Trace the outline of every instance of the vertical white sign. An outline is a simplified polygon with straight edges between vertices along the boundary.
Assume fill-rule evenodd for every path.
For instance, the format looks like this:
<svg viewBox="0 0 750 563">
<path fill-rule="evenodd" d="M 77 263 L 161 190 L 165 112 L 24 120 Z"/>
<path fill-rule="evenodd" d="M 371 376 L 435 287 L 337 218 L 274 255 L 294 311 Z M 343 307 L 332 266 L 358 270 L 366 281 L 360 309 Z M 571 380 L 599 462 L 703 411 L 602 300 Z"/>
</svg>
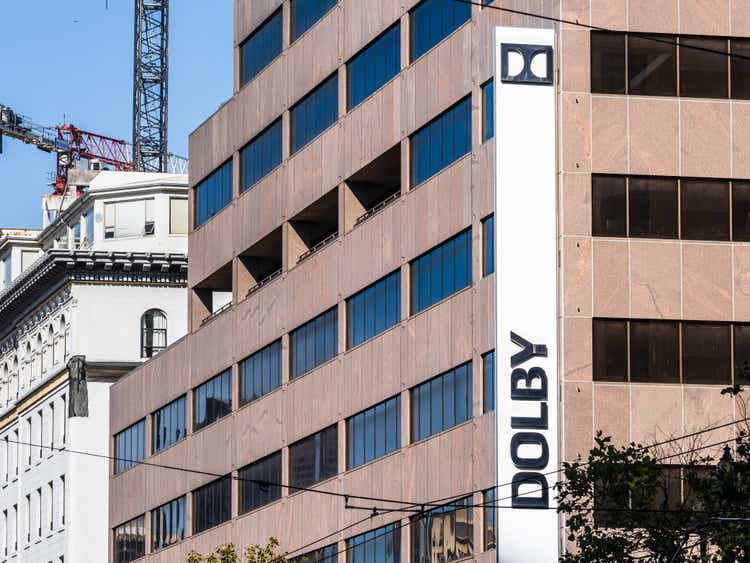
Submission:
<svg viewBox="0 0 750 563">
<path fill-rule="evenodd" d="M 557 267 L 556 218 L 556 146 L 553 30 L 497 27 L 495 35 L 495 198 L 496 206 L 495 233 L 497 294 L 496 375 L 498 484 L 512 483 L 497 489 L 498 511 L 498 558 L 501 563 L 557 562 L 559 551 L 559 526 L 553 487 L 557 479 L 558 451 Z"/>
</svg>

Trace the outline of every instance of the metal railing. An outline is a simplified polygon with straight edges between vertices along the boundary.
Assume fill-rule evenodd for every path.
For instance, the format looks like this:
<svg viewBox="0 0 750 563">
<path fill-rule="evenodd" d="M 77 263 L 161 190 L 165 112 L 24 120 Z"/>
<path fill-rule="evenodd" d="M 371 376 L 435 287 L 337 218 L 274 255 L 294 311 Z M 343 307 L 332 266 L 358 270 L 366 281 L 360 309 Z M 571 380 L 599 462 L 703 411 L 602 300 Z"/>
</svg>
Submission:
<svg viewBox="0 0 750 563">
<path fill-rule="evenodd" d="M 251 287 L 248 291 L 246 295 L 248 296 L 254 293 L 275 279 L 281 276 L 282 268 L 279 268 L 273 272 L 262 279 L 255 285 Z"/>
<path fill-rule="evenodd" d="M 398 200 L 401 194 L 399 190 L 388 196 L 384 199 L 369 209 L 362 215 L 356 219 L 354 225 L 356 226 L 363 222 L 369 218 L 376 214 L 392 203 Z"/>
<path fill-rule="evenodd" d="M 316 244 L 307 251 L 299 256 L 298 263 L 302 262 L 332 243 L 337 239 L 339 235 L 338 230 L 337 232 L 332 233 Z"/>
</svg>

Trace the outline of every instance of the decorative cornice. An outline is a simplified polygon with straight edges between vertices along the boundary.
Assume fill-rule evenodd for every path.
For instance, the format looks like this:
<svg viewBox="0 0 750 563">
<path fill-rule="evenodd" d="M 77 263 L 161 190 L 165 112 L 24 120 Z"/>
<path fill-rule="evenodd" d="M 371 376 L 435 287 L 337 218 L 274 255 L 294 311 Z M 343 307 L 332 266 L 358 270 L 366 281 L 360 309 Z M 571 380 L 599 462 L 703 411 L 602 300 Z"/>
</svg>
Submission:
<svg viewBox="0 0 750 563">
<path fill-rule="evenodd" d="M 180 253 L 111 252 L 55 249 L 47 251 L 25 271 L 5 290 L 0 295 L 0 326 L 8 327 L 13 321 L 12 317 L 20 311 L 26 310 L 32 302 L 54 287 L 72 281 L 95 283 L 100 282 L 143 285 L 150 284 L 187 286 L 187 255 Z M 67 299 L 64 295 L 59 295 L 57 306 Z M 44 315 L 42 309 L 34 314 Z"/>
</svg>

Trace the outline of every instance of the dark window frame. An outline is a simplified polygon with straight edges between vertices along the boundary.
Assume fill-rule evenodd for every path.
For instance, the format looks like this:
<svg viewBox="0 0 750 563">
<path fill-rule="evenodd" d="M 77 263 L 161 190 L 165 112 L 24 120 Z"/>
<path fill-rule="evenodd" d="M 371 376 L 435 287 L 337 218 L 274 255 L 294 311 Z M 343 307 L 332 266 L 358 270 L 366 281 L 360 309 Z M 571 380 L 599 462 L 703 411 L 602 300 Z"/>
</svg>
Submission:
<svg viewBox="0 0 750 563">
<path fill-rule="evenodd" d="M 146 555 L 146 540 L 145 513 L 134 518 L 117 526 L 112 530 L 113 534 L 113 557 L 115 563 L 129 563 L 138 559 Z M 134 527 L 136 531 L 134 535 L 135 539 L 129 538 L 125 539 L 126 544 L 122 548 L 118 542 L 118 534 L 125 534 L 125 528 L 129 526 Z M 140 531 L 142 535 L 136 535 Z"/>
<path fill-rule="evenodd" d="M 279 168 L 283 162 L 283 127 L 281 115 L 279 116 L 239 149 L 240 171 L 240 187 L 239 191 L 240 195 L 252 189 L 265 178 Z M 269 167 L 266 168 L 254 176 L 246 184 L 246 159 L 250 153 L 248 151 L 259 147 L 259 143 L 269 140 L 269 144 L 274 139 L 274 135 L 277 135 L 278 147 L 270 147 L 271 152 L 278 148 L 278 154 L 274 153 L 268 155 L 270 163 Z"/>
<path fill-rule="evenodd" d="M 349 350 L 363 344 L 396 326 L 400 325 L 402 312 L 401 281 L 401 268 L 398 268 L 350 296 L 346 300 L 346 348 Z M 378 323 L 378 310 L 382 307 L 382 323 Z M 391 293 L 395 288 L 395 294 Z M 357 329 L 361 328 L 361 332 Z"/>
<path fill-rule="evenodd" d="M 238 513 L 242 515 L 261 508 L 280 499 L 282 494 L 280 484 L 282 480 L 282 454 L 280 450 L 255 461 L 239 469 L 237 479 L 239 484 L 238 499 Z M 267 478 L 273 469 L 278 469 L 276 473 Z M 265 485 L 258 481 L 266 481 Z M 261 475 L 255 474 L 260 471 Z"/>
<path fill-rule="evenodd" d="M 409 60 L 410 65 L 430 52 L 447 39 L 472 20 L 471 7 L 469 4 L 456 3 L 452 4 L 452 0 L 422 0 L 409 10 Z M 415 34 L 421 29 L 415 19 L 420 17 L 421 13 L 425 12 L 425 17 L 429 17 L 431 13 L 440 12 L 440 8 L 445 8 L 447 3 L 447 8 L 452 8 L 456 13 L 462 10 L 467 13 L 466 17 L 461 21 L 453 22 L 456 24 L 451 28 L 449 24 L 443 29 L 438 30 L 437 37 L 428 37 L 423 41 L 424 45 L 415 40 Z M 428 23 L 434 24 L 433 20 L 428 20 Z M 445 13 L 440 13 L 441 17 L 445 17 Z"/>
<path fill-rule="evenodd" d="M 475 555 L 477 551 L 473 535 L 475 525 L 471 497 L 465 497 L 455 501 L 448 506 L 433 509 L 423 514 L 412 516 L 410 520 L 411 530 L 411 563 L 429 563 L 433 561 L 440 561 L 444 563 L 448 563 Z M 443 544 L 444 553 L 442 557 L 432 551 L 431 533 L 433 522 L 443 523 L 444 519 L 452 519 L 454 523 L 450 527 L 454 532 L 456 543 L 452 551 L 448 545 Z M 466 528 L 461 535 L 459 531 L 458 512 L 464 512 Z M 464 538 L 467 551 L 457 552 L 458 537 Z M 427 549 L 427 553 L 421 553 L 420 547 Z"/>
<path fill-rule="evenodd" d="M 187 394 L 183 394 L 155 411 L 151 412 L 152 428 L 152 435 L 151 450 L 152 455 L 162 452 L 186 438 L 187 434 Z M 178 429 L 178 437 L 170 441 L 168 438 L 163 440 L 159 435 L 165 426 L 164 421 L 166 412 L 169 412 L 169 420 L 171 428 Z M 178 418 L 182 414 L 181 431 L 172 422 L 172 417 L 174 414 L 175 409 Z M 157 415 L 163 421 L 157 424 Z"/>
<path fill-rule="evenodd" d="M 120 474 L 137 465 L 146 458 L 146 416 L 118 432 L 113 436 L 115 453 L 113 463 L 114 475 Z"/>
<path fill-rule="evenodd" d="M 233 411 L 232 390 L 232 368 L 228 367 L 212 377 L 192 389 L 193 405 L 192 422 L 193 432 L 196 432 L 228 416 Z M 208 397 L 208 387 L 211 386 L 213 391 L 218 381 L 223 394 L 224 388 L 224 378 L 228 378 L 229 396 L 228 394 L 229 406 L 225 413 L 220 411 L 209 416 L 207 404 L 204 408 L 205 414 L 205 421 L 199 422 L 197 418 L 199 413 L 198 402 L 202 398 L 198 396 L 205 387 L 206 390 L 206 400 L 217 398 L 214 396 Z M 217 401 L 224 402 L 225 395 L 221 395 Z"/>
<path fill-rule="evenodd" d="M 232 475 L 228 474 L 199 487 L 191 491 L 192 499 L 192 534 L 195 535 L 218 526 L 232 519 Z M 221 506 L 221 513 L 214 512 L 218 504 L 228 499 L 228 506 Z M 199 509 L 205 501 L 208 515 L 201 514 Z M 213 495 L 209 500 L 208 495 Z"/>
<path fill-rule="evenodd" d="M 495 213 L 486 216 L 481 222 L 482 228 L 482 277 L 486 277 L 494 273 L 496 268 L 495 227 Z"/>
<path fill-rule="evenodd" d="M 240 67 L 239 71 L 240 81 L 240 89 L 250 83 L 275 61 L 284 52 L 283 37 L 284 26 L 282 8 L 280 7 L 273 12 L 260 24 L 247 35 L 239 44 L 240 56 Z M 264 59 L 261 65 L 254 68 L 250 76 L 245 77 L 245 47 L 249 45 L 252 41 L 256 39 L 263 33 L 269 31 L 268 25 L 277 25 L 280 27 L 279 32 L 279 50 L 269 58 Z M 276 17 L 280 20 L 276 22 Z"/>
<path fill-rule="evenodd" d="M 309 145 L 339 121 L 338 76 L 338 70 L 323 79 L 291 106 L 289 110 L 289 138 L 290 156 L 299 152 Z M 333 106 L 327 109 L 333 110 L 333 119 L 319 127 L 317 123 L 310 127 L 304 127 L 300 125 L 307 125 L 306 120 L 300 117 L 298 122 L 296 121 L 301 114 L 296 113 L 303 108 L 316 107 L 316 115 L 326 113 L 317 106 L 315 102 L 319 103 L 326 98 L 315 99 L 317 95 L 323 96 L 327 93 L 330 88 L 333 93 Z"/>
<path fill-rule="evenodd" d="M 382 458 L 401 449 L 401 434 L 402 430 L 401 409 L 401 395 L 397 394 L 374 405 L 350 416 L 346 420 L 346 465 L 347 471 L 357 468 Z M 381 424 L 378 419 L 382 411 L 382 437 L 378 436 Z M 391 436 L 388 431 L 395 425 L 395 433 Z M 389 419 L 389 414 L 393 414 L 395 408 L 395 420 Z M 355 447 L 360 452 L 361 456 L 355 455 Z M 356 441 L 361 438 L 361 445 Z"/>
<path fill-rule="evenodd" d="M 151 553 L 155 553 L 172 545 L 174 545 L 184 540 L 187 535 L 187 495 L 182 495 L 151 510 Z M 167 519 L 167 514 L 170 521 L 168 526 L 161 526 L 160 524 Z M 175 536 L 173 542 L 166 539 Z M 172 525 L 176 525 L 176 530 L 172 530 Z"/>
<path fill-rule="evenodd" d="M 496 410 L 496 405 L 495 399 L 496 391 L 496 355 L 494 349 L 482 354 L 483 393 L 483 413 L 487 413 Z"/>
<path fill-rule="evenodd" d="M 199 229 L 217 215 L 224 209 L 230 205 L 234 198 L 233 165 L 233 157 L 230 157 L 205 175 L 200 181 L 196 183 L 192 189 L 193 201 L 193 222 L 194 230 Z M 208 191 L 212 181 L 217 182 L 223 181 L 227 174 L 229 178 L 228 192 L 229 197 L 225 199 L 224 192 L 227 187 L 226 184 L 220 184 L 220 189 L 211 193 L 214 200 L 219 200 L 218 206 L 212 207 L 208 205 Z M 201 214 L 201 202 L 205 203 L 205 214 Z M 205 197 L 202 192 L 206 192 Z M 218 186 L 215 183 L 213 187 Z"/>
<path fill-rule="evenodd" d="M 331 4 L 328 8 L 318 12 L 317 17 L 309 21 L 304 29 L 300 30 L 295 30 L 294 19 L 295 14 L 294 11 L 294 6 L 297 0 L 291 0 L 290 4 L 290 45 L 292 44 L 302 37 L 313 28 L 339 4 L 339 0 L 332 0 Z"/>
<path fill-rule="evenodd" d="M 347 563 L 401 563 L 401 533 L 402 525 L 397 521 L 350 537 L 346 539 Z M 377 548 L 382 546 L 382 552 Z"/>
<path fill-rule="evenodd" d="M 422 441 L 456 427 L 473 419 L 473 361 L 469 360 L 414 386 L 410 390 L 410 440 L 412 444 Z M 451 399 L 447 404 L 445 397 L 451 392 Z M 429 413 L 423 412 L 429 409 Z"/>
<path fill-rule="evenodd" d="M 750 99 L 750 66 L 744 61 L 727 55 L 725 69 L 727 86 L 726 95 L 718 96 L 700 95 L 692 95 L 683 88 L 683 81 L 687 80 L 683 75 L 684 70 L 681 52 L 688 51 L 711 56 L 711 52 L 694 49 L 681 42 L 702 41 L 725 41 L 725 46 L 722 51 L 730 54 L 735 52 L 734 46 L 735 42 L 741 44 L 740 52 L 748 48 L 746 37 L 676 34 L 603 31 L 591 30 L 591 61 L 598 60 L 594 37 L 615 36 L 623 37 L 622 54 L 623 89 L 594 86 L 604 82 L 594 75 L 596 68 L 592 64 L 591 73 L 592 93 L 603 94 L 638 95 L 668 97 L 686 97 L 698 99 Z M 675 43 L 674 67 L 675 73 L 675 89 L 673 93 L 632 93 L 629 72 L 630 62 L 630 39 L 650 41 L 652 37 Z M 706 80 L 710 80 L 710 75 L 706 75 Z M 745 75 L 739 74 L 745 69 Z M 741 66 L 744 62 L 745 68 Z"/>
<path fill-rule="evenodd" d="M 750 181 L 742 179 L 704 178 L 689 176 L 656 176 L 617 174 L 595 174 L 591 175 L 591 199 L 592 237 L 621 238 L 727 242 L 750 241 Z M 634 215 L 631 193 L 632 181 L 676 182 L 676 206 L 674 219 L 676 223 L 676 235 L 668 234 L 642 234 L 632 232 L 633 222 L 638 220 Z M 724 220 L 708 221 L 696 227 L 693 223 L 688 224 L 691 212 L 689 206 L 688 191 L 701 185 L 705 188 L 713 183 L 717 190 L 724 191 L 720 196 L 726 198 L 726 209 L 722 211 Z M 601 212 L 605 200 L 599 198 L 597 183 L 601 180 L 603 188 L 608 180 L 622 180 L 624 184 L 624 218 L 621 209 L 611 216 Z M 607 232 L 604 220 L 624 222 L 624 233 L 620 227 Z M 702 228 L 705 232 L 713 230 L 715 234 L 695 235 L 696 228 Z M 747 202 L 743 208 L 740 207 L 740 189 L 748 194 L 742 199 Z M 746 214 L 744 228 L 740 230 L 741 211 Z M 714 217 L 723 217 L 715 213 Z"/>
<path fill-rule="evenodd" d="M 311 487 L 334 477 L 339 474 L 338 467 L 339 458 L 338 445 L 338 424 L 333 424 L 295 442 L 289 446 L 289 482 L 294 487 Z M 312 479 L 303 479 L 304 475 L 298 475 L 295 469 L 295 461 L 299 461 L 304 459 L 303 453 L 310 453 L 303 448 L 308 447 L 312 441 L 313 458 L 312 463 Z M 326 453 L 335 453 L 335 471 L 329 472 L 326 463 L 333 465 L 333 460 L 324 458 Z M 332 444 L 323 444 L 326 439 L 331 439 Z M 330 451 L 325 451 L 327 446 L 331 446 Z"/>
<path fill-rule="evenodd" d="M 339 306 L 335 305 L 289 332 L 289 366 L 290 370 L 289 377 L 290 381 L 297 379 L 330 361 L 337 357 L 339 344 L 338 333 L 339 317 L 338 312 Z M 310 355 L 310 339 L 312 339 L 312 360 L 308 359 Z M 323 346 L 322 355 L 318 358 L 319 344 Z M 297 368 L 297 363 L 303 359 L 305 364 Z M 303 343 L 305 350 L 304 356 L 300 356 Z M 318 334 L 318 328 L 322 329 L 322 336 Z M 329 347 L 334 348 L 329 356 Z M 331 335 L 328 334 L 328 330 L 332 330 Z M 327 340 L 332 337 L 332 341 Z"/>
<path fill-rule="evenodd" d="M 744 385 L 744 380 L 740 379 L 739 370 L 750 371 L 750 323 L 736 322 L 625 318 L 594 317 L 592 321 L 593 344 L 592 349 L 592 378 L 594 382 L 609 382 L 646 384 L 728 386 L 736 382 Z M 676 353 L 676 378 L 672 380 L 647 379 L 640 376 L 633 378 L 633 353 L 631 329 L 632 324 L 659 323 L 676 325 L 677 348 Z M 696 346 L 685 347 L 685 327 L 725 327 L 727 340 L 723 347 L 727 354 L 725 361 L 726 378 L 715 381 L 697 381 L 686 376 L 686 363 L 693 363 L 697 361 L 690 356 L 695 353 Z M 597 325 L 601 326 L 606 323 L 624 325 L 626 333 L 620 337 L 625 339 L 624 359 L 627 364 L 623 375 L 619 367 L 616 376 L 609 377 L 605 366 L 600 367 L 599 362 L 606 360 L 605 355 L 598 354 Z M 739 330 L 745 331 L 744 340 L 740 342 Z M 741 365 L 737 364 L 741 354 L 746 361 Z M 741 353 L 738 345 L 744 343 Z M 711 343 L 710 338 L 707 343 Z"/>
<path fill-rule="evenodd" d="M 482 109 L 482 142 L 484 143 L 493 138 L 494 138 L 495 112 L 495 82 L 494 76 L 481 85 Z"/>
<path fill-rule="evenodd" d="M 283 357 L 281 339 L 277 339 L 261 348 L 238 362 L 239 384 L 239 402 L 240 408 L 257 400 L 281 388 L 281 376 Z M 255 374 L 256 361 L 260 363 L 261 373 Z M 258 382 L 260 389 L 260 394 L 256 395 L 255 391 L 258 387 Z M 256 374 L 260 378 L 259 382 L 254 379 Z M 249 368 L 254 371 L 248 373 Z M 276 375 L 272 372 L 277 369 Z M 266 387 L 266 378 L 269 382 Z M 248 397 L 247 390 L 251 391 Z"/>
<path fill-rule="evenodd" d="M 401 33 L 400 20 L 397 20 L 356 53 L 345 63 L 346 69 L 346 100 L 347 112 L 352 111 L 394 79 L 401 71 Z M 385 80 L 379 81 L 376 75 L 374 81 L 374 87 L 368 90 L 365 86 L 366 93 L 359 97 L 353 99 L 352 79 L 356 74 L 357 69 L 356 64 L 364 61 L 367 54 L 372 53 L 372 49 L 384 46 L 392 33 L 395 33 L 396 41 L 396 50 L 397 62 L 395 72 L 391 73 L 393 69 L 388 63 L 387 56 L 385 57 L 384 68 Z"/>
</svg>

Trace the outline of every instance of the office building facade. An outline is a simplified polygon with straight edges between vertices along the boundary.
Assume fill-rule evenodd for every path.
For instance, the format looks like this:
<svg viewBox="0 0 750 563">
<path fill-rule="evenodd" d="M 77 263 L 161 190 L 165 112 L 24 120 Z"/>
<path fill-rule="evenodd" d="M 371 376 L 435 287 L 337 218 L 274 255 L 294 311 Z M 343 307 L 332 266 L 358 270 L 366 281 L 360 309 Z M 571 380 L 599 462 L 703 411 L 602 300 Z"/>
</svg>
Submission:
<svg viewBox="0 0 750 563">
<path fill-rule="evenodd" d="M 116 457 L 132 435 L 146 444 L 133 463 L 110 468 L 110 560 L 175 561 L 230 541 L 240 547 L 278 537 L 283 551 L 318 559 L 439 560 L 492 560 L 505 513 L 471 505 L 508 503 L 510 489 L 497 470 L 498 425 L 510 416 L 495 409 L 499 385 L 508 386 L 507 365 L 498 366 L 495 384 L 496 269 L 512 268 L 495 249 L 495 142 L 507 132 L 496 108 L 495 36 L 498 26 L 554 29 L 554 128 L 539 132 L 556 139 L 557 341 L 557 430 L 551 446 L 563 462 L 586 454 L 598 429 L 624 443 L 683 435 L 736 417 L 733 404 L 719 390 L 743 377 L 746 324 L 750 321 L 750 248 L 744 243 L 750 155 L 750 70 L 741 55 L 747 53 L 750 6 L 731 0 L 645 2 L 641 0 L 476 3 L 442 0 L 364 2 L 359 0 L 238 0 L 235 4 L 235 93 L 190 138 L 189 331 L 187 337 L 111 387 L 110 449 Z M 392 503 L 338 498 L 317 491 L 414 501 L 418 512 L 381 512 Z M 455 498 L 451 508 L 428 512 L 430 500 Z M 137 460 L 173 467 L 165 470 L 137 464 Z"/>
</svg>

